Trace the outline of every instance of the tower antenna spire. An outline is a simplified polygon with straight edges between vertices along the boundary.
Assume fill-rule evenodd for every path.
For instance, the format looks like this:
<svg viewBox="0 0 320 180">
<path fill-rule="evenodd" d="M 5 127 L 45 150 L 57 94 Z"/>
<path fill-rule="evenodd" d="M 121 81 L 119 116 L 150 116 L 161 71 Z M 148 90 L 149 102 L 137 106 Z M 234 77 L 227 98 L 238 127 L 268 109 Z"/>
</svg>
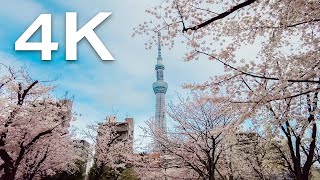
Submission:
<svg viewBox="0 0 320 180">
<path fill-rule="evenodd" d="M 162 60 L 161 53 L 161 34 L 159 30 L 158 35 L 158 59 L 157 57 L 158 61 L 158 62 Z"/>
</svg>

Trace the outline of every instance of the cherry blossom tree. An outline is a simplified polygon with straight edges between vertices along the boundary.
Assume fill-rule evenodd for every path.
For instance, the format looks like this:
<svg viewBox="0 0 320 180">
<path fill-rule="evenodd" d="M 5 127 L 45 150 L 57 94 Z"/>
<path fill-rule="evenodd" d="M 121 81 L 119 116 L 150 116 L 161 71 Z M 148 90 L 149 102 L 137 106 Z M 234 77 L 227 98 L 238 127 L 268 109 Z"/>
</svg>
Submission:
<svg viewBox="0 0 320 180">
<path fill-rule="evenodd" d="M 16 71 L 11 67 L 1 64 L 1 73 L 6 72 L 0 78 L 0 164 L 0 179 L 10 180 L 17 179 L 40 179 L 44 177 L 52 175 L 60 171 L 71 171 L 74 169 L 73 164 L 73 153 L 72 142 L 68 130 L 69 124 L 72 119 L 71 108 L 71 100 L 55 100 L 50 94 L 54 87 L 44 85 L 44 82 L 32 79 L 24 69 Z"/>
<path fill-rule="evenodd" d="M 92 140 L 93 140 L 95 144 L 94 161 L 94 166 L 92 170 L 92 175 L 90 175 L 96 179 L 100 179 L 107 171 L 115 176 L 116 179 L 121 176 L 122 171 L 127 168 L 131 168 L 130 162 L 130 158 L 133 154 L 133 148 L 131 144 L 129 139 L 121 138 L 122 135 L 117 132 L 115 124 L 111 123 L 101 123 L 97 125 L 90 125 L 89 128 L 93 132 L 97 132 L 97 134 L 87 133 Z"/>
<path fill-rule="evenodd" d="M 224 161 L 226 162 L 231 179 L 267 179 L 265 180 L 274 179 L 290 179 L 291 172 L 289 172 L 287 166 L 287 162 L 281 157 L 282 155 L 278 152 L 278 148 L 281 148 L 282 152 L 287 153 L 286 148 L 286 143 L 278 140 L 272 139 L 274 140 L 265 139 L 256 132 L 251 131 L 247 132 L 241 132 L 241 131 L 234 134 L 236 141 L 230 149 L 230 151 L 227 151 L 224 157 Z"/>
<path fill-rule="evenodd" d="M 216 60 L 225 65 L 227 70 L 232 70 L 240 76 L 248 76 L 252 78 L 258 78 L 276 81 L 281 80 L 289 82 L 306 82 L 319 84 L 319 80 L 312 79 L 320 74 L 314 73 L 319 67 L 317 61 L 319 45 L 319 26 L 320 22 L 319 11 L 319 3 L 313 0 L 307 1 L 274 1 L 266 0 L 262 1 L 252 0 L 229 0 L 224 2 L 212 0 L 195 0 L 191 1 L 183 0 L 172 0 L 168 1 L 163 1 L 153 8 L 146 11 L 152 16 L 149 21 L 139 25 L 134 31 L 134 35 L 155 33 L 161 31 L 163 44 L 172 47 L 176 41 L 180 42 L 180 40 L 190 48 L 185 60 L 190 60 L 198 58 L 201 54 L 206 55 L 211 60 Z M 256 48 L 260 50 L 258 54 L 253 54 L 253 59 L 245 60 L 249 64 L 245 64 L 242 68 L 236 66 L 237 61 L 241 61 L 235 55 L 236 51 L 249 44 L 259 45 Z M 282 67 L 275 62 L 281 60 L 295 61 L 295 65 L 301 65 L 304 67 L 297 69 L 290 67 L 294 71 L 290 73 L 282 72 L 284 76 L 283 75 L 264 72 L 274 66 Z M 264 66 L 256 66 L 254 63 L 250 64 L 249 61 L 255 61 L 256 56 L 261 61 L 272 61 Z M 151 48 L 156 41 L 157 36 L 152 35 L 147 47 Z M 307 70 L 313 70 L 313 73 L 307 73 Z M 304 62 L 299 61 L 303 57 Z"/>
<path fill-rule="evenodd" d="M 168 114 L 172 120 L 172 128 L 169 128 L 167 134 L 163 134 L 159 128 L 152 121 L 148 123 L 149 131 L 155 142 L 159 143 L 164 149 L 164 154 L 167 158 L 168 164 L 171 164 L 177 171 L 180 169 L 191 170 L 198 175 L 193 178 L 208 179 L 212 180 L 218 177 L 224 179 L 226 178 L 226 174 L 223 174 L 225 170 L 223 168 L 221 158 L 223 154 L 231 145 L 229 141 L 230 132 L 237 129 L 233 127 L 233 122 L 236 117 L 236 113 L 231 114 L 221 114 L 220 107 L 209 99 L 202 95 L 194 93 L 191 99 L 178 98 L 180 99 L 178 104 L 169 103 Z M 177 179 L 182 176 L 176 175 Z"/>
<path fill-rule="evenodd" d="M 317 137 L 318 132 L 317 128 L 320 117 L 319 118 L 318 92 L 314 93 L 308 93 L 307 95 L 280 101 L 273 102 L 266 106 L 264 112 L 259 113 L 267 113 L 270 117 L 268 118 L 264 118 L 265 123 L 270 123 L 266 133 L 272 133 L 272 135 L 282 139 L 286 139 L 289 153 L 285 153 L 279 146 L 277 149 L 283 159 L 287 162 L 289 170 L 294 174 L 296 179 L 308 179 L 312 165 L 319 160 L 319 153 L 315 150 L 319 148 L 317 143 L 318 135 Z"/>
<path fill-rule="evenodd" d="M 156 40 L 155 32 L 162 31 L 162 44 L 172 47 L 178 42 L 187 45 L 186 61 L 205 56 L 210 60 L 220 63 L 226 68 L 223 75 L 212 77 L 208 82 L 185 85 L 185 87 L 193 89 L 206 89 L 210 91 L 212 100 L 224 104 L 229 104 L 222 111 L 231 112 L 235 109 L 239 110 L 242 115 L 238 119 L 238 125 L 243 124 L 246 120 L 251 119 L 256 130 L 268 126 L 262 134 L 269 139 L 276 138 L 285 138 L 289 152 L 281 157 L 287 162 L 289 170 L 293 173 L 296 179 L 307 179 L 313 164 L 318 161 L 317 148 L 317 125 L 319 121 L 319 112 L 320 68 L 319 62 L 320 16 L 320 3 L 312 0 L 308 1 L 292 0 L 277 1 L 267 0 L 260 1 L 252 0 L 231 0 L 225 1 L 203 0 L 170 0 L 163 1 L 152 9 L 146 11 L 154 18 L 136 28 L 134 34 L 151 34 L 151 39 L 146 44 L 149 49 Z M 247 53 L 249 48 L 253 52 Z"/>
</svg>

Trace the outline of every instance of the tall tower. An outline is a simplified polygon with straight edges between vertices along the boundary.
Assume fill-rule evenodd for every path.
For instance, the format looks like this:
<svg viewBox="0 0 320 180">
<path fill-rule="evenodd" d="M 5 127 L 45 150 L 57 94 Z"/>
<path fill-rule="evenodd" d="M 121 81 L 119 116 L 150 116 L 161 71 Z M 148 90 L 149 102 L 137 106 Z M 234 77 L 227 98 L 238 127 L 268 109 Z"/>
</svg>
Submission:
<svg viewBox="0 0 320 180">
<path fill-rule="evenodd" d="M 155 116 L 155 120 L 156 126 L 160 128 L 160 133 L 162 133 L 163 137 L 166 137 L 166 126 L 165 107 L 165 95 L 167 91 L 168 85 L 164 80 L 164 77 L 163 72 L 165 68 L 162 61 L 161 52 L 161 37 L 159 32 L 158 37 L 158 54 L 157 63 L 155 66 L 157 81 L 153 83 L 153 90 L 156 96 Z M 155 143 L 155 151 L 159 151 L 161 152 L 163 151 L 160 144 L 156 142 Z"/>
</svg>

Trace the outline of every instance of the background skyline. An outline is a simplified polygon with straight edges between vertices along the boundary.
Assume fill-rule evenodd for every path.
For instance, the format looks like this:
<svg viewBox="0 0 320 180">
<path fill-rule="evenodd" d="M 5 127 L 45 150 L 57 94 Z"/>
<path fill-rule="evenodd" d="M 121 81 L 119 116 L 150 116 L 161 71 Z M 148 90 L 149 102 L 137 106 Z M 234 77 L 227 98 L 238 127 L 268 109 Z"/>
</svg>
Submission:
<svg viewBox="0 0 320 180">
<path fill-rule="evenodd" d="M 147 38 L 139 36 L 132 39 L 133 28 L 144 22 L 148 17 L 144 10 L 152 7 L 156 0 L 142 0 L 138 3 L 128 0 L 117 1 L 89 0 L 58 0 L 52 1 L 48 0 L 38 1 L 32 0 L 28 1 L 10 0 L 5 0 L 4 5 L 0 7 L 0 54 L 1 62 L 17 67 L 25 65 L 34 79 L 44 80 L 58 78 L 53 84 L 59 85 L 55 93 L 56 97 L 61 97 L 65 91 L 74 96 L 74 112 L 81 114 L 73 124 L 77 128 L 83 129 L 86 125 L 97 121 L 102 122 L 107 115 L 111 115 L 117 110 L 117 119 L 122 121 L 126 116 L 135 118 L 135 137 L 143 132 L 137 126 L 144 126 L 144 122 L 154 115 L 155 103 L 155 96 L 152 89 L 152 84 L 156 79 L 154 67 L 157 56 L 157 49 L 156 45 L 152 50 L 145 50 L 144 44 Z M 211 76 L 222 73 L 223 67 L 219 64 L 208 60 L 204 57 L 196 61 L 184 62 L 183 58 L 185 50 L 184 46 L 180 45 L 171 50 L 163 47 L 162 54 L 165 67 L 164 77 L 169 86 L 166 98 L 168 102 L 178 93 L 187 93 L 181 87 L 182 83 L 204 82 Z M 111 16 L 95 30 L 96 33 L 116 60 L 112 62 L 102 62 L 98 56 L 87 41 L 83 40 L 78 43 L 78 61 L 65 61 L 65 12 L 77 12 L 79 29 L 100 11 L 112 12 Z M 59 50 L 52 53 L 52 61 L 41 61 L 39 51 L 33 51 L 27 52 L 14 50 L 14 43 L 18 38 L 32 23 L 42 13 L 52 13 L 53 27 L 53 42 L 59 42 Z M 39 41 L 41 31 L 37 31 L 30 41 Z"/>
</svg>

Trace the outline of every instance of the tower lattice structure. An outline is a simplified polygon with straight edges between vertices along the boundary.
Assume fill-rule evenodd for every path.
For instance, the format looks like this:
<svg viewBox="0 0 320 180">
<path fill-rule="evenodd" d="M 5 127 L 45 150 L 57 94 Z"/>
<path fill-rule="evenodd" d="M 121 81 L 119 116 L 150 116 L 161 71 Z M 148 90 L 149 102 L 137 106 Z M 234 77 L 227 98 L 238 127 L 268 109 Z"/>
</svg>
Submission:
<svg viewBox="0 0 320 180">
<path fill-rule="evenodd" d="M 160 34 L 159 32 L 158 50 L 158 54 L 157 63 L 155 66 L 157 81 L 153 83 L 153 90 L 155 94 L 156 98 L 155 113 L 155 124 L 159 132 L 161 137 L 164 138 L 166 137 L 166 120 L 165 99 L 165 95 L 167 91 L 168 85 L 164 80 L 164 74 L 163 72 L 165 68 L 162 60 L 161 51 L 161 47 Z M 160 143 L 156 141 L 155 142 L 155 151 L 161 152 L 165 151 L 164 150 Z"/>
</svg>

